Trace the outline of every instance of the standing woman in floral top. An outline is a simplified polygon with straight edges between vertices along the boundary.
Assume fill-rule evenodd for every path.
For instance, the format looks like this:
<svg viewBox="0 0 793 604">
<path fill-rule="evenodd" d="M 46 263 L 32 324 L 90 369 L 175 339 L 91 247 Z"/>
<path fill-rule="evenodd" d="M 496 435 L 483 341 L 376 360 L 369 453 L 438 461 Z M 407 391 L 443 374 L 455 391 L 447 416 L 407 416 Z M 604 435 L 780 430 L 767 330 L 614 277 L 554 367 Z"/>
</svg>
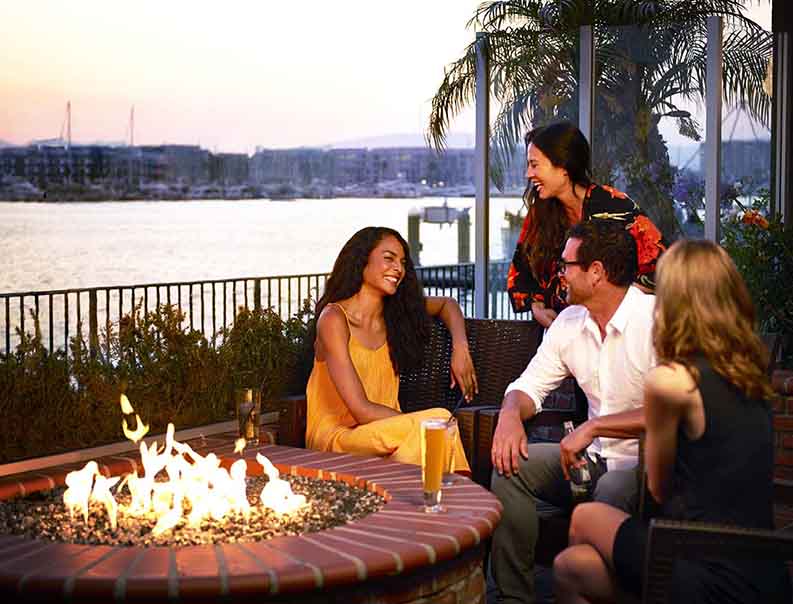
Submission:
<svg viewBox="0 0 793 604">
<path fill-rule="evenodd" d="M 547 328 L 566 304 L 560 280 L 560 254 L 566 231 L 572 226 L 584 220 L 605 219 L 624 222 L 637 244 L 639 267 L 636 284 L 646 292 L 653 292 L 656 261 L 666 245 L 663 235 L 636 203 L 625 194 L 608 186 L 592 183 L 590 176 L 590 147 L 581 131 L 569 122 L 562 122 L 532 130 L 526 135 L 528 184 L 523 196 L 528 210 L 508 274 L 507 287 L 513 309 L 517 313 L 531 311 L 535 319 Z"/>
</svg>

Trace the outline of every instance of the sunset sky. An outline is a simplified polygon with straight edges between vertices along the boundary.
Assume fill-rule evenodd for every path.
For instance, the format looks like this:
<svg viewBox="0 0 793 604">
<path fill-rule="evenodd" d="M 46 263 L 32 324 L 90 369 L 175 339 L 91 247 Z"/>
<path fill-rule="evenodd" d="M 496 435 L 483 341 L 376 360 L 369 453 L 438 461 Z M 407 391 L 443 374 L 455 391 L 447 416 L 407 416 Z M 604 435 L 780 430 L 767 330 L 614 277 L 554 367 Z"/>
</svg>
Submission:
<svg viewBox="0 0 793 604">
<path fill-rule="evenodd" d="M 382 135 L 424 132 L 432 98 L 447 64 L 459 56 L 476 34 L 464 27 L 480 0 L 366 0 L 279 2 L 272 0 L 231 0 L 223 4 L 199 0 L 140 0 L 130 3 L 84 0 L 65 2 L 61 0 L 0 0 L 0 139 L 17 144 L 60 135 L 67 101 L 71 100 L 73 141 L 127 141 L 130 106 L 135 105 L 135 144 L 179 143 L 196 144 L 217 151 L 253 152 L 256 145 L 270 147 L 318 145 Z M 765 2 L 751 14 L 761 25 L 770 28 L 770 6 Z M 473 112 L 468 112 L 455 122 L 454 131 L 473 133 Z"/>
</svg>

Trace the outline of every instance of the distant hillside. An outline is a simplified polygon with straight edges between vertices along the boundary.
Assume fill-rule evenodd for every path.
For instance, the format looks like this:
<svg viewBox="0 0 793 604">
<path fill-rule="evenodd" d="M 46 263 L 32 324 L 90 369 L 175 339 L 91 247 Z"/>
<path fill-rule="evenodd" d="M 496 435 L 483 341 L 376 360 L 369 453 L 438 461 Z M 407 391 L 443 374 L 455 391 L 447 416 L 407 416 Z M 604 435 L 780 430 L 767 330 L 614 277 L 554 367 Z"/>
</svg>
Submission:
<svg viewBox="0 0 793 604">
<path fill-rule="evenodd" d="M 426 141 L 423 134 L 415 133 L 405 133 L 352 139 L 336 142 L 329 145 L 332 148 L 382 148 L 405 147 L 426 147 Z M 474 134 L 450 134 L 447 138 L 447 146 L 450 148 L 474 148 Z"/>
<path fill-rule="evenodd" d="M 13 144 L 4 140 L 0 139 L 0 148 L 5 147 L 13 146 Z"/>
</svg>

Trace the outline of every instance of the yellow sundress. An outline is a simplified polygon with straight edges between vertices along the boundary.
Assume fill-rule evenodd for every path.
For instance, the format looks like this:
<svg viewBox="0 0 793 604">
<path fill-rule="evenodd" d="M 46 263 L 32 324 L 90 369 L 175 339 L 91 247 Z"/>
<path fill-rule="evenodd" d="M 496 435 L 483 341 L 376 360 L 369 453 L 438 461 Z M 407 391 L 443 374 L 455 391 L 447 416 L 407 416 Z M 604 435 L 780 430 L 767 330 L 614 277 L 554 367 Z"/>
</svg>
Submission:
<svg viewBox="0 0 793 604">
<path fill-rule="evenodd" d="M 324 361 L 318 361 L 315 356 L 313 368 L 307 386 L 307 419 L 306 442 L 307 447 L 323 451 L 382 456 L 396 461 L 417 465 L 421 465 L 420 426 L 422 420 L 430 418 L 447 418 L 451 415 L 447 409 L 435 408 L 398 415 L 358 425 L 337 390 Z M 363 346 L 351 333 L 348 346 L 352 361 L 369 401 L 401 412 L 398 400 L 399 379 L 392 366 L 387 343 L 374 350 Z M 454 458 L 454 470 L 470 471 L 460 439 L 457 437 Z M 340 309 L 347 315 L 342 306 L 337 304 Z"/>
</svg>

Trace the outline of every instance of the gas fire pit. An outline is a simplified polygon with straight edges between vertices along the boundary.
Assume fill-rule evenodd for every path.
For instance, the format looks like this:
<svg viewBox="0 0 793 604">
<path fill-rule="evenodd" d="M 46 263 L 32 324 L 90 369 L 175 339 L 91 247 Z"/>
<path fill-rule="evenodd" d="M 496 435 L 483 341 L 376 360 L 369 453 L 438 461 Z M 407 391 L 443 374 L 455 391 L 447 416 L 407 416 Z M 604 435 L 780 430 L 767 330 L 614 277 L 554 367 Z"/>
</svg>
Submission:
<svg viewBox="0 0 793 604">
<path fill-rule="evenodd" d="M 149 602 L 162 601 L 195 602 L 221 601 L 326 602 L 484 602 L 484 580 L 481 566 L 485 542 L 500 518 L 500 505 L 489 492 L 462 476 L 455 485 L 444 489 L 443 502 L 448 511 L 436 515 L 423 513 L 420 468 L 374 458 L 265 445 L 244 450 L 244 456 L 252 468 L 257 452 L 265 455 L 282 474 L 340 481 L 381 495 L 386 501 L 380 510 L 349 523 L 322 531 L 253 542 L 189 546 L 130 546 L 76 545 L 10 535 L 0 535 L 0 594 L 16 600 Z M 54 469 L 47 474 L 29 473 L 0 479 L 0 500 L 64 484 L 65 474 L 77 465 Z M 104 476 L 127 474 L 140 466 L 138 457 L 116 457 L 99 460 L 99 469 Z M 234 461 L 232 437 L 228 435 L 191 443 L 196 450 L 213 451 L 223 458 Z"/>
</svg>

